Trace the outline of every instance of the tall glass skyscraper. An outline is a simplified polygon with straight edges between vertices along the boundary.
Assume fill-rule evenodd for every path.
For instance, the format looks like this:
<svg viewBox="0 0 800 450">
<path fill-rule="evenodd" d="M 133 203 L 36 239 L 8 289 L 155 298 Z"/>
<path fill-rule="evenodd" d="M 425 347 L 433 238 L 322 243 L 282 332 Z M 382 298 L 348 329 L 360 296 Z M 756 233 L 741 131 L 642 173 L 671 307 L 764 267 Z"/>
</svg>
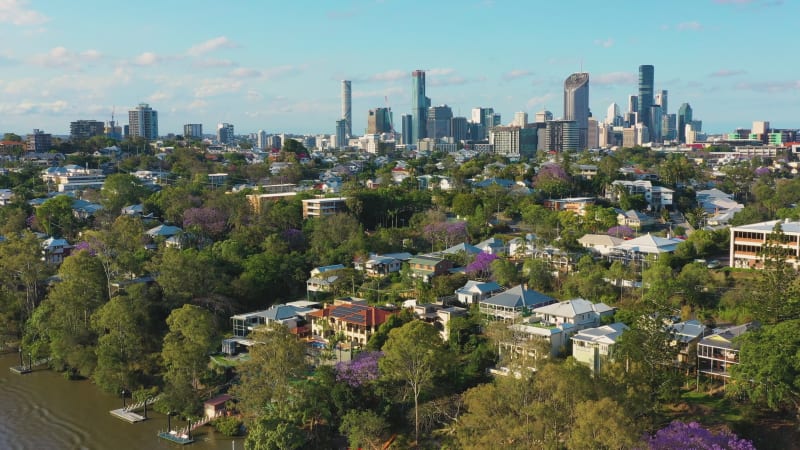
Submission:
<svg viewBox="0 0 800 450">
<path fill-rule="evenodd" d="M 342 80 L 342 117 L 346 122 L 345 132 L 348 137 L 352 137 L 352 110 L 351 81 L 347 80 Z"/>
<path fill-rule="evenodd" d="M 638 111 L 639 115 L 638 120 L 649 128 L 653 128 L 651 108 L 654 102 L 654 66 L 650 65 L 639 65 L 639 75 L 638 84 L 639 88 L 638 103 Z"/>
<path fill-rule="evenodd" d="M 691 106 L 687 103 L 683 103 L 680 107 L 678 111 L 677 122 L 678 133 L 678 137 L 680 142 L 686 142 L 686 133 L 685 128 L 687 124 L 692 124 L 693 119 L 692 116 L 692 110 Z"/>
<path fill-rule="evenodd" d="M 428 115 L 427 110 L 430 105 L 430 101 L 426 96 L 425 72 L 421 70 L 417 70 L 412 73 L 412 93 L 411 98 L 412 118 L 411 139 L 409 143 L 416 144 L 418 140 L 426 137 L 427 119 Z"/>
<path fill-rule="evenodd" d="M 564 120 L 569 121 L 574 121 L 578 136 L 578 145 L 579 149 L 586 149 L 588 141 L 589 98 L 589 74 L 584 72 L 582 73 L 573 73 L 564 81 Z"/>
</svg>

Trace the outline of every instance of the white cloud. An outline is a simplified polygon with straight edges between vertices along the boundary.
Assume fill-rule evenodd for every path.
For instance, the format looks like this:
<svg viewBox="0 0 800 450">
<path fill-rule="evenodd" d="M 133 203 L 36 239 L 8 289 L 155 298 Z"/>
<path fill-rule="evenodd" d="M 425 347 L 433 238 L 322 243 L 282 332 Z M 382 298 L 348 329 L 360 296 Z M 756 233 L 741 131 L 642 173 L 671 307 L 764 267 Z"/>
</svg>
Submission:
<svg viewBox="0 0 800 450">
<path fill-rule="evenodd" d="M 191 56 L 199 56 L 223 48 L 236 48 L 238 45 L 225 36 L 219 36 L 193 46 L 187 50 L 187 54 Z"/>
<path fill-rule="evenodd" d="M 711 77 L 727 77 L 746 74 L 747 72 L 743 70 L 721 69 L 710 74 Z"/>
<path fill-rule="evenodd" d="M 698 31 L 702 30 L 703 26 L 699 22 L 695 21 L 688 22 L 683 22 L 676 25 L 676 29 L 680 31 Z"/>
<path fill-rule="evenodd" d="M 245 100 L 253 102 L 257 102 L 263 100 L 264 97 L 262 93 L 256 90 L 252 89 L 249 89 L 245 95 Z"/>
<path fill-rule="evenodd" d="M 523 69 L 516 69 L 503 74 L 503 79 L 508 80 L 512 80 L 525 77 L 532 75 L 531 71 Z"/>
<path fill-rule="evenodd" d="M 378 98 L 402 94 L 405 92 L 405 89 L 398 87 L 390 87 L 392 88 L 384 89 L 370 90 L 366 91 L 360 90 L 355 90 L 352 94 L 352 98 Z"/>
<path fill-rule="evenodd" d="M 227 93 L 235 93 L 240 91 L 242 87 L 242 82 L 238 80 L 216 79 L 207 79 L 202 81 L 200 86 L 195 89 L 194 96 L 197 98 L 205 98 L 219 95 Z"/>
<path fill-rule="evenodd" d="M 194 67 L 203 68 L 222 68 L 231 67 L 235 65 L 232 60 L 225 59 L 205 58 L 207 59 L 197 60 L 192 63 Z"/>
<path fill-rule="evenodd" d="M 0 0 L 0 23 L 10 23 L 14 25 L 22 26 L 39 25 L 49 21 L 49 18 L 35 10 L 28 8 L 28 1 L 24 0 Z"/>
<path fill-rule="evenodd" d="M 552 100 L 555 96 L 555 94 L 549 93 L 541 96 L 531 97 L 526 103 L 527 108 L 533 108 L 539 106 L 544 107 L 548 101 Z"/>
<path fill-rule="evenodd" d="M 607 86 L 610 85 L 629 85 L 637 83 L 638 79 L 635 74 L 627 72 L 613 72 L 609 73 L 596 75 L 591 75 L 590 82 L 593 85 Z"/>
<path fill-rule="evenodd" d="M 426 71 L 426 75 L 435 77 L 438 76 L 447 76 L 452 74 L 455 73 L 455 70 L 451 68 L 435 68 Z"/>
<path fill-rule="evenodd" d="M 393 69 L 394 70 L 390 70 L 372 75 L 368 77 L 368 81 L 378 81 L 382 82 L 387 81 L 393 81 L 400 80 L 406 78 L 410 78 L 411 76 L 410 72 Z"/>
<path fill-rule="evenodd" d="M 67 109 L 69 105 L 65 100 L 58 100 L 51 102 L 37 102 L 26 100 L 24 100 L 18 103 L 4 103 L 0 104 L 0 113 L 16 115 L 25 114 L 39 114 L 37 113 L 54 114 L 59 113 Z"/>
<path fill-rule="evenodd" d="M 248 78 L 257 77 L 263 74 L 258 70 L 250 68 L 241 68 L 237 68 L 229 72 L 229 75 L 233 77 L 244 78 Z"/>
<path fill-rule="evenodd" d="M 42 67 L 67 68 L 75 70 L 79 70 L 83 64 L 100 60 L 103 56 L 98 50 L 91 49 L 78 53 L 73 52 L 62 46 L 58 46 L 53 48 L 46 53 L 34 55 L 27 60 L 32 64 Z"/>
<path fill-rule="evenodd" d="M 594 44 L 600 46 L 604 48 L 608 48 L 612 47 L 615 43 L 614 39 L 610 38 L 606 38 L 608 39 L 602 40 L 598 39 L 594 41 Z"/>
<path fill-rule="evenodd" d="M 147 101 L 153 103 L 170 99 L 173 97 L 171 93 L 167 93 L 162 91 L 157 91 L 151 95 L 146 98 Z"/>
<path fill-rule="evenodd" d="M 134 60 L 134 64 L 142 66 L 151 66 L 156 64 L 161 61 L 161 57 L 152 52 L 144 52 L 136 57 Z"/>
</svg>

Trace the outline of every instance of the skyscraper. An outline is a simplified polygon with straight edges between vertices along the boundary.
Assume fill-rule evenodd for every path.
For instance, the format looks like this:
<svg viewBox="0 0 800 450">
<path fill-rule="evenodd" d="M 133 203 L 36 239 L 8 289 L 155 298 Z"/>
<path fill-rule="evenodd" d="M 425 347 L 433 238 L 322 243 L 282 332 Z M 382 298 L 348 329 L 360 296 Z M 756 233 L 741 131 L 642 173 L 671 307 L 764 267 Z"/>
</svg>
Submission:
<svg viewBox="0 0 800 450">
<path fill-rule="evenodd" d="M 515 126 L 523 128 L 528 125 L 528 116 L 527 112 L 516 112 L 514 115 L 514 119 L 512 123 L 513 126 Z"/>
<path fill-rule="evenodd" d="M 157 111 L 152 110 L 147 103 L 140 103 L 135 109 L 129 111 L 129 135 L 133 138 L 139 137 L 148 140 L 153 140 L 158 138 L 158 122 Z"/>
<path fill-rule="evenodd" d="M 368 111 L 367 134 L 378 134 L 390 132 L 392 127 L 391 122 L 391 110 L 388 108 L 375 108 Z"/>
<path fill-rule="evenodd" d="M 425 72 L 421 70 L 412 71 L 412 92 L 411 99 L 412 115 L 411 144 L 415 144 L 418 140 L 426 137 L 427 117 L 428 117 L 427 110 L 430 105 L 430 101 L 426 96 Z"/>
<path fill-rule="evenodd" d="M 574 121 L 578 136 L 578 148 L 583 149 L 587 148 L 588 138 L 589 98 L 589 73 L 581 72 L 583 73 L 573 73 L 564 81 L 564 120 L 570 121 Z"/>
<path fill-rule="evenodd" d="M 407 145 L 411 145 L 412 129 L 412 125 L 413 119 L 412 115 L 408 114 L 403 114 L 401 117 L 401 138 L 402 144 Z"/>
<path fill-rule="evenodd" d="M 428 108 L 428 114 L 426 126 L 427 128 L 427 137 L 435 139 L 440 139 L 444 137 L 449 137 L 451 134 L 450 122 L 453 117 L 452 109 L 446 105 L 441 105 L 439 106 Z"/>
<path fill-rule="evenodd" d="M 662 115 L 665 116 L 668 114 L 668 90 L 661 90 L 655 97 L 655 104 L 660 106 Z"/>
<path fill-rule="evenodd" d="M 692 110 L 691 106 L 687 103 L 683 103 L 678 110 L 677 123 L 678 138 L 680 142 L 686 142 L 686 133 L 685 129 L 687 124 L 692 124 Z"/>
<path fill-rule="evenodd" d="M 261 150 L 264 150 L 268 148 L 267 133 L 263 130 L 259 130 L 257 133 L 257 148 Z"/>
<path fill-rule="evenodd" d="M 468 125 L 466 117 L 453 117 L 451 120 L 451 136 L 456 143 L 467 139 L 467 135 Z"/>
<path fill-rule="evenodd" d="M 652 130 L 651 113 L 650 107 L 653 105 L 654 95 L 654 67 L 651 65 L 640 65 L 639 68 L 638 88 L 639 86 L 638 105 L 638 120 Z"/>
<path fill-rule="evenodd" d="M 70 123 L 70 139 L 75 140 L 88 139 L 95 136 L 102 136 L 104 133 L 104 124 L 102 121 L 90 120 L 79 120 Z"/>
<path fill-rule="evenodd" d="M 336 121 L 335 144 L 335 148 L 341 149 L 347 147 L 348 140 L 347 129 L 347 123 L 345 119 L 341 119 Z"/>
<path fill-rule="evenodd" d="M 543 110 L 538 112 L 535 115 L 535 122 L 538 123 L 544 123 L 553 120 L 553 113 L 547 110 Z"/>
<path fill-rule="evenodd" d="M 217 141 L 221 144 L 227 145 L 234 144 L 234 125 L 227 123 L 219 123 L 217 127 Z"/>
<path fill-rule="evenodd" d="M 618 118 L 620 115 L 619 106 L 613 101 L 609 106 L 607 110 L 607 115 L 605 121 L 605 123 L 613 126 L 617 125 Z"/>
<path fill-rule="evenodd" d="M 185 124 L 183 128 L 184 139 L 194 138 L 197 139 L 202 139 L 203 134 L 202 129 L 202 124 Z"/>
<path fill-rule="evenodd" d="M 637 113 L 638 111 L 638 96 L 636 95 L 629 95 L 628 100 L 628 108 L 627 113 Z"/>
<path fill-rule="evenodd" d="M 342 119 L 345 120 L 345 132 L 348 137 L 352 136 L 352 111 L 351 80 L 342 80 L 341 92 L 342 98 Z"/>
</svg>

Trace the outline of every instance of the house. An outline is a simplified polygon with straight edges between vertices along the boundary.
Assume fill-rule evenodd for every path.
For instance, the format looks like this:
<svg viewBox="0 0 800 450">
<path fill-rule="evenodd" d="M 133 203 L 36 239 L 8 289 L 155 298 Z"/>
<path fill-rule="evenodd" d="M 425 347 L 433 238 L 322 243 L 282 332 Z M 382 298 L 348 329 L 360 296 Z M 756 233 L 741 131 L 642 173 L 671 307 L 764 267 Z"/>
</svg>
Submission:
<svg viewBox="0 0 800 450">
<path fill-rule="evenodd" d="M 517 237 L 509 241 L 508 250 L 508 254 L 511 258 L 520 259 L 533 255 L 536 247 L 535 244 L 535 236 L 529 233 L 524 238 L 520 237 Z"/>
<path fill-rule="evenodd" d="M 11 203 L 13 199 L 14 195 L 13 191 L 10 189 L 0 189 L 0 206 L 5 206 Z"/>
<path fill-rule="evenodd" d="M 453 263 L 446 259 L 433 256 L 423 255 L 413 257 L 409 261 L 409 267 L 414 277 L 421 278 L 426 282 L 428 282 L 435 276 L 447 274 L 449 270 L 453 268 Z"/>
<path fill-rule="evenodd" d="M 486 253 L 494 255 L 502 255 L 506 254 L 506 246 L 504 242 L 500 239 L 492 237 L 481 242 L 475 245 L 475 247 Z"/>
<path fill-rule="evenodd" d="M 439 331 L 442 338 L 445 341 L 449 340 L 449 324 L 452 319 L 458 317 L 465 317 L 468 309 L 459 307 L 451 306 L 450 307 L 437 304 L 421 304 L 413 306 L 414 313 L 417 318 L 432 324 Z"/>
<path fill-rule="evenodd" d="M 476 304 L 480 301 L 488 298 L 495 294 L 503 291 L 503 287 L 495 282 L 485 282 L 469 280 L 464 286 L 454 291 L 458 302 L 463 305 L 471 305 Z"/>
<path fill-rule="evenodd" d="M 764 263 L 763 248 L 769 244 L 780 246 L 785 255 L 786 260 L 796 267 L 800 266 L 800 221 L 791 221 L 787 219 L 782 221 L 776 220 L 750 224 L 730 228 L 730 266 L 738 268 L 763 268 Z M 783 235 L 781 243 L 770 237 L 778 224 Z"/>
<path fill-rule="evenodd" d="M 143 216 L 144 208 L 143 204 L 137 204 L 135 205 L 131 205 L 123 207 L 121 211 L 121 215 L 131 216 L 135 217 L 139 217 Z"/>
<path fill-rule="evenodd" d="M 501 355 L 505 351 L 510 353 L 512 357 L 531 358 L 535 359 L 540 356 L 545 356 L 537 354 L 537 350 L 547 350 L 550 356 L 557 356 L 565 353 L 569 340 L 569 336 L 562 328 L 542 323 L 535 319 L 526 322 L 510 325 L 509 328 L 511 334 L 509 339 L 500 343 L 499 347 Z"/>
<path fill-rule="evenodd" d="M 548 305 L 556 302 L 556 300 L 548 296 L 537 291 L 526 289 L 522 284 L 485 299 L 478 302 L 480 312 L 487 321 L 497 320 L 507 322 L 518 322 L 523 316 L 528 315 L 530 311 L 538 307 Z"/>
<path fill-rule="evenodd" d="M 363 263 L 356 266 L 356 269 L 363 270 L 367 276 L 374 277 L 381 277 L 401 271 L 403 260 L 387 255 L 373 255 Z"/>
<path fill-rule="evenodd" d="M 79 219 L 87 219 L 95 216 L 97 212 L 103 209 L 102 205 L 94 203 L 81 199 L 74 199 L 71 205 L 73 216 Z"/>
<path fill-rule="evenodd" d="M 629 211 L 622 212 L 617 215 L 617 224 L 623 226 L 627 226 L 633 229 L 637 230 L 654 225 L 656 222 L 654 218 L 641 212 L 634 210 L 627 210 Z"/>
<path fill-rule="evenodd" d="M 580 216 L 585 216 L 586 207 L 595 204 L 595 198 L 591 197 L 572 197 L 574 198 L 551 199 L 544 200 L 543 206 L 554 211 L 567 211 L 572 212 Z"/>
<path fill-rule="evenodd" d="M 691 350 L 691 346 L 698 343 L 702 337 L 706 334 L 707 328 L 704 324 L 696 320 L 689 320 L 687 321 L 671 324 L 666 327 L 668 333 L 672 334 L 673 340 L 672 344 L 680 348 L 677 362 L 680 364 L 686 364 L 693 365 L 695 362 L 695 357 L 696 352 Z"/>
<path fill-rule="evenodd" d="M 159 238 L 157 237 L 167 238 L 176 235 L 182 231 L 182 229 L 176 226 L 166 225 L 162 224 L 146 231 L 145 233 L 152 238 Z"/>
<path fill-rule="evenodd" d="M 273 323 L 278 323 L 287 326 L 294 334 L 303 335 L 309 334 L 310 329 L 307 325 L 306 316 L 316 309 L 286 304 L 279 304 L 272 306 L 266 310 L 235 315 L 231 317 L 234 337 L 245 338 L 257 327 L 267 325 Z"/>
<path fill-rule="evenodd" d="M 346 267 L 342 264 L 336 264 L 334 265 L 322 266 L 312 269 L 310 273 L 311 276 L 318 276 L 325 273 L 344 269 Z"/>
<path fill-rule="evenodd" d="M 578 242 L 585 248 L 596 254 L 606 256 L 612 252 L 613 248 L 623 243 L 624 239 L 602 234 L 587 234 L 578 239 Z"/>
<path fill-rule="evenodd" d="M 42 245 L 43 260 L 47 263 L 57 265 L 61 264 L 66 257 L 70 255 L 70 253 L 73 248 L 65 239 L 50 237 L 42 242 L 41 247 Z"/>
<path fill-rule="evenodd" d="M 590 367 L 593 373 L 598 373 L 601 369 L 604 362 L 613 359 L 613 348 L 619 337 L 628 327 L 622 323 L 613 323 L 613 324 L 582 330 L 571 337 L 572 343 L 572 355 L 577 361 Z"/>
<path fill-rule="evenodd" d="M 348 342 L 365 345 L 377 329 L 395 312 L 368 306 L 364 302 L 349 300 L 337 300 L 334 305 L 330 305 L 320 310 L 310 312 L 307 316 L 311 322 L 312 334 L 326 339 L 341 333 Z"/>
<path fill-rule="evenodd" d="M 473 245 L 462 242 L 439 252 L 436 252 L 436 254 L 441 255 L 456 255 L 461 254 L 472 255 L 476 255 L 482 252 L 483 250 Z"/>
<path fill-rule="evenodd" d="M 548 324 L 554 326 L 559 326 L 573 333 L 579 330 L 599 326 L 603 317 L 613 316 L 614 310 L 615 309 L 601 302 L 595 304 L 587 300 L 580 298 L 570 300 L 564 301 L 547 305 L 533 309 L 534 316 L 540 319 L 542 323 Z"/>
<path fill-rule="evenodd" d="M 628 240 L 615 247 L 609 255 L 609 260 L 618 260 L 624 263 L 639 261 L 644 262 L 649 255 L 656 258 L 663 253 L 673 253 L 682 240 L 671 238 L 662 238 L 648 234 L 634 239 Z"/>
<path fill-rule="evenodd" d="M 697 346 L 697 359 L 699 372 L 713 377 L 719 377 L 725 379 L 729 378 L 730 374 L 729 370 L 731 366 L 739 363 L 739 349 L 735 339 L 745 333 L 752 330 L 758 326 L 757 323 L 752 322 L 746 324 L 724 328 L 715 329 L 712 334 L 700 340 Z"/>
<path fill-rule="evenodd" d="M 606 199 L 617 202 L 620 200 L 620 190 L 624 189 L 631 195 L 643 195 L 652 210 L 657 210 L 673 205 L 673 197 L 674 191 L 668 188 L 661 186 L 653 186 L 651 181 L 647 180 L 638 180 L 634 181 L 622 180 L 614 180 L 606 192 Z"/>
</svg>

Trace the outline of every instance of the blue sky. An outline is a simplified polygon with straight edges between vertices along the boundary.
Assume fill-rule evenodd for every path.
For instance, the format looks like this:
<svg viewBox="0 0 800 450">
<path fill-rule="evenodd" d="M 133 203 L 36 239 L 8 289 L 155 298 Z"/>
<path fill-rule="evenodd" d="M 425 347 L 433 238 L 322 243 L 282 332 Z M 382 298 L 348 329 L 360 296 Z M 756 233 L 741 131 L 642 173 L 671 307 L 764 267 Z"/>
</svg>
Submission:
<svg viewBox="0 0 800 450">
<path fill-rule="evenodd" d="M 67 134 L 70 121 L 80 119 L 108 120 L 114 107 L 121 122 L 127 124 L 127 109 L 145 101 L 159 112 L 159 131 L 181 133 L 183 123 L 203 123 L 205 133 L 214 131 L 218 122 L 234 123 L 237 134 L 257 131 L 331 134 L 340 115 L 340 79 L 352 79 L 354 133 L 365 130 L 367 109 L 385 106 L 387 97 L 398 124 L 400 115 L 410 111 L 411 71 L 427 70 L 427 92 L 434 105 L 449 104 L 457 115 L 469 116 L 472 107 L 493 107 L 507 124 L 518 110 L 532 114 L 546 107 L 559 117 L 563 108 L 563 80 L 582 68 L 590 74 L 590 103 L 594 116 L 603 118 L 612 100 L 625 110 L 628 94 L 636 94 L 638 65 L 654 64 L 656 89 L 668 89 L 670 113 L 688 101 L 708 132 L 720 132 L 749 126 L 753 120 L 769 120 L 773 127 L 800 128 L 800 60 L 796 57 L 794 24 L 800 13 L 800 1 L 782 0 L 561 1 L 507 0 L 323 0 L 267 1 L 143 0 L 126 2 L 37 0 L 0 0 L 0 131 L 26 133 L 37 127 L 56 134 Z"/>
</svg>

